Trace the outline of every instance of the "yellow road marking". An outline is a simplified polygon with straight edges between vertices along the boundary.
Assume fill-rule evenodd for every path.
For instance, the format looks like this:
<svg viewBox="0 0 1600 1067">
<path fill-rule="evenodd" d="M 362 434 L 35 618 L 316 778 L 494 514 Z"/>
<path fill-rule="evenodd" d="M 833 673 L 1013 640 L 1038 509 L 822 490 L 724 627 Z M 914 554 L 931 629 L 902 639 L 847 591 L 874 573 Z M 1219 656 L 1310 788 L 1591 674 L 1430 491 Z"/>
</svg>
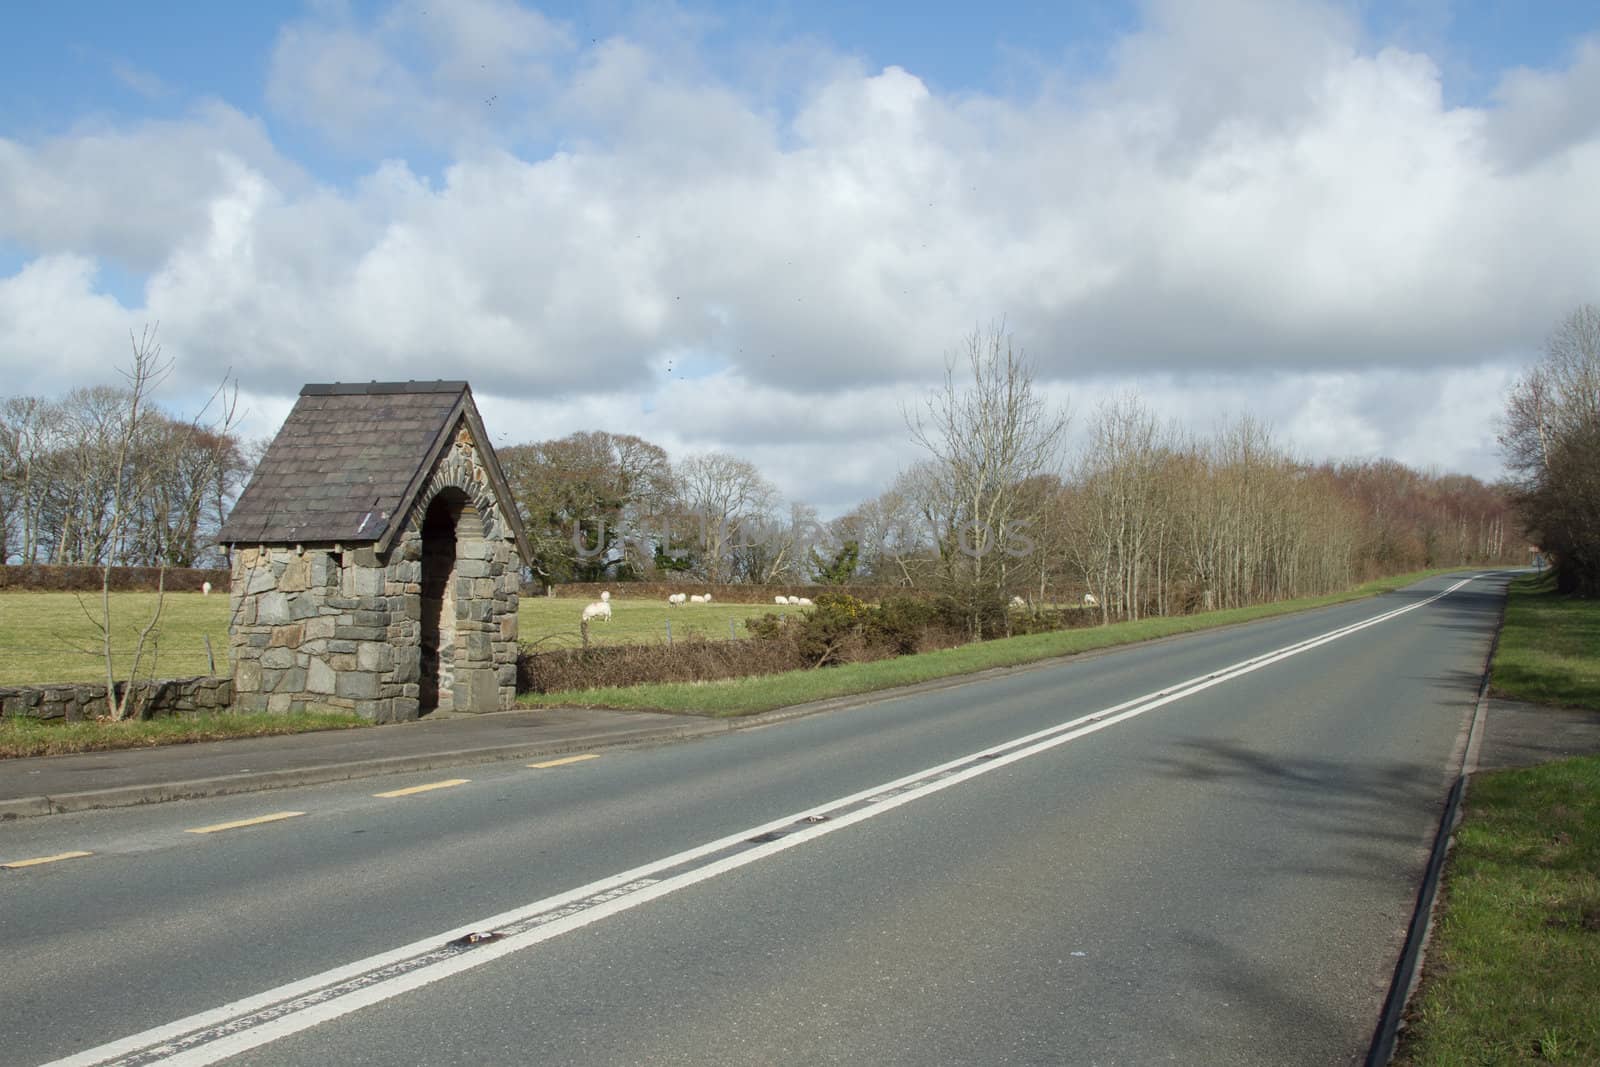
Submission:
<svg viewBox="0 0 1600 1067">
<path fill-rule="evenodd" d="M 300 816 L 307 813 L 300 811 L 284 811 L 242 820 L 189 829 L 184 832 L 196 834 L 206 834 L 278 821 Z"/>
<path fill-rule="evenodd" d="M 0 864 L 0 868 L 9 869 L 17 869 L 47 864 L 65 860 L 90 856 L 93 853 L 86 851 L 71 851 L 54 855 L 15 861 Z"/>
<path fill-rule="evenodd" d="M 386 798 L 401 797 L 438 789 L 447 788 L 469 783 L 469 779 L 451 779 L 442 781 L 374 794 L 375 797 Z"/>
<path fill-rule="evenodd" d="M 590 753 L 561 758 L 543 762 L 527 764 L 529 768 L 543 769 L 561 766 L 598 758 L 598 754 Z"/>
</svg>

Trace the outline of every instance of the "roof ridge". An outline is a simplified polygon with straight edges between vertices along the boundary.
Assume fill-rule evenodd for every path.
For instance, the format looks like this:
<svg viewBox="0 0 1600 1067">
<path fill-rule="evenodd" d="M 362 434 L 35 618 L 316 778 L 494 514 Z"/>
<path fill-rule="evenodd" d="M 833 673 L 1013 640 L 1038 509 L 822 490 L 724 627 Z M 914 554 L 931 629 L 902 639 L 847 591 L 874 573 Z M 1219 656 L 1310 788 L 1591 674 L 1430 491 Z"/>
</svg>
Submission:
<svg viewBox="0 0 1600 1067">
<path fill-rule="evenodd" d="M 300 396 L 319 395 L 377 395 L 415 393 L 457 393 L 469 387 L 466 380 L 444 380 L 422 381 L 415 380 L 382 382 L 374 380 L 366 383 L 307 383 L 300 392 Z"/>
</svg>

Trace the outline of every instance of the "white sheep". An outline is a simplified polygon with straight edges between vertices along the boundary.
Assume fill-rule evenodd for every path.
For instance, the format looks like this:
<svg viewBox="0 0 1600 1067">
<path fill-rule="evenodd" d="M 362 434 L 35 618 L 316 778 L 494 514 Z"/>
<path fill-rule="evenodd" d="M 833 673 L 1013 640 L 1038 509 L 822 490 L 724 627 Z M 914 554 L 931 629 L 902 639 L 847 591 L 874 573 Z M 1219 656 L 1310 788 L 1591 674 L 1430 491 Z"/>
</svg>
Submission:
<svg viewBox="0 0 1600 1067">
<path fill-rule="evenodd" d="M 1081 600 L 1084 607 L 1095 607 L 1099 605 L 1098 598 L 1091 592 L 1086 592 Z"/>
<path fill-rule="evenodd" d="M 201 591 L 203 596 L 209 596 L 212 588 L 211 584 L 208 580 L 202 582 Z"/>
<path fill-rule="evenodd" d="M 587 622 L 592 619 L 597 619 L 605 621 L 610 621 L 612 617 L 612 610 L 607 594 L 606 599 L 589 603 L 581 612 L 581 622 Z"/>
<path fill-rule="evenodd" d="M 786 596 L 778 595 L 773 598 L 776 605 L 782 606 L 787 605 L 788 601 Z"/>
<path fill-rule="evenodd" d="M 786 598 L 789 605 L 797 606 L 802 602 L 800 597 L 791 595 Z"/>
<path fill-rule="evenodd" d="M 807 607 L 813 606 L 813 602 L 809 598 L 801 597 L 797 598 L 798 606 Z"/>
<path fill-rule="evenodd" d="M 699 604 L 706 603 L 708 599 L 707 596 L 700 594 L 694 594 L 688 597 L 689 603 Z"/>
<path fill-rule="evenodd" d="M 687 599 L 687 595 L 683 593 L 672 593 L 667 598 L 667 602 L 671 605 L 678 605 L 686 603 Z"/>
<path fill-rule="evenodd" d="M 1020 596 L 1013 596 L 1010 600 L 1010 607 L 1016 609 L 1021 609 L 1026 607 L 1026 601 Z"/>
</svg>

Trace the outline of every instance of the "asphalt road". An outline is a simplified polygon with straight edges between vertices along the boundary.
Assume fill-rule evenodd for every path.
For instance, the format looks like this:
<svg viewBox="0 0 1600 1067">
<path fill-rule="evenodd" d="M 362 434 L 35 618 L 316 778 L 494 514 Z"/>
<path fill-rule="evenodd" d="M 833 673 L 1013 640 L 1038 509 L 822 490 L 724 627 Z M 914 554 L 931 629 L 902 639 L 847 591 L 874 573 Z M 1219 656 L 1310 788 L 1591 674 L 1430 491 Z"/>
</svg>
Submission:
<svg viewBox="0 0 1600 1067">
<path fill-rule="evenodd" d="M 291 1063 L 1346 1063 L 1363 1056 L 1394 966 L 1503 596 L 1503 579 L 1482 578 L 1434 601 L 1455 579 L 1440 579 L 1374 600 L 1120 651 L 696 742 L 628 751 L 538 769 L 516 762 L 432 774 L 24 821 L 0 827 L 8 855 L 93 854 L 0 875 L 0 1063 L 41 1063 L 183 1021 L 86 1063 L 173 1041 L 188 1062 Z M 1407 606 L 1415 609 L 1188 691 L 1179 684 Z M 447 948 L 447 940 L 477 929 L 506 935 L 471 948 Z M 288 811 L 304 813 L 209 834 L 192 831 Z M 468 781 L 392 798 L 372 794 L 460 778 Z M 1063 726 L 1126 703 L 1115 715 Z"/>
</svg>

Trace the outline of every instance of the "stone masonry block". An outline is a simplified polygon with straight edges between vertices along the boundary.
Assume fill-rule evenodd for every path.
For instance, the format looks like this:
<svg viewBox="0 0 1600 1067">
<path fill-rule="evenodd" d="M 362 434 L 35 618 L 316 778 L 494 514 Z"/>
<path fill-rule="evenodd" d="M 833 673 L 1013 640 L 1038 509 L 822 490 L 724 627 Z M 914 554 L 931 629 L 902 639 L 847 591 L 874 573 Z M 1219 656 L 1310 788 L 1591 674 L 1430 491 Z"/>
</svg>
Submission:
<svg viewBox="0 0 1600 1067">
<path fill-rule="evenodd" d="M 319 659 L 313 659 L 308 669 L 306 690 L 313 693 L 332 694 L 336 689 L 336 675 L 330 666 L 325 662 Z"/>
<path fill-rule="evenodd" d="M 302 557 L 288 561 L 277 584 L 278 590 L 285 592 L 298 592 L 312 588 L 312 568 L 310 559 Z"/>
<path fill-rule="evenodd" d="M 270 646 L 277 647 L 298 648 L 305 636 L 305 626 L 298 624 L 275 627 L 271 636 Z"/>
<path fill-rule="evenodd" d="M 261 595 L 257 601 L 257 624 L 272 626 L 286 624 L 291 621 L 288 608 L 288 601 L 286 595 L 280 592 L 268 592 Z"/>
<path fill-rule="evenodd" d="M 379 694 L 379 679 L 376 673 L 357 671 L 344 671 L 337 674 L 335 691 L 338 696 L 358 700 L 368 700 L 377 698 Z"/>
<path fill-rule="evenodd" d="M 237 693 L 250 693 L 262 691 L 262 667 L 258 661 L 250 660 L 241 660 L 237 665 L 235 673 L 235 689 Z"/>
<path fill-rule="evenodd" d="M 359 645 L 357 649 L 357 668 L 363 671 L 389 671 L 393 664 L 393 649 L 388 643 L 366 642 Z"/>
<path fill-rule="evenodd" d="M 262 668 L 277 669 L 285 669 L 295 666 L 295 655 L 292 649 L 281 647 L 270 647 L 261 654 L 260 661 Z"/>
</svg>

